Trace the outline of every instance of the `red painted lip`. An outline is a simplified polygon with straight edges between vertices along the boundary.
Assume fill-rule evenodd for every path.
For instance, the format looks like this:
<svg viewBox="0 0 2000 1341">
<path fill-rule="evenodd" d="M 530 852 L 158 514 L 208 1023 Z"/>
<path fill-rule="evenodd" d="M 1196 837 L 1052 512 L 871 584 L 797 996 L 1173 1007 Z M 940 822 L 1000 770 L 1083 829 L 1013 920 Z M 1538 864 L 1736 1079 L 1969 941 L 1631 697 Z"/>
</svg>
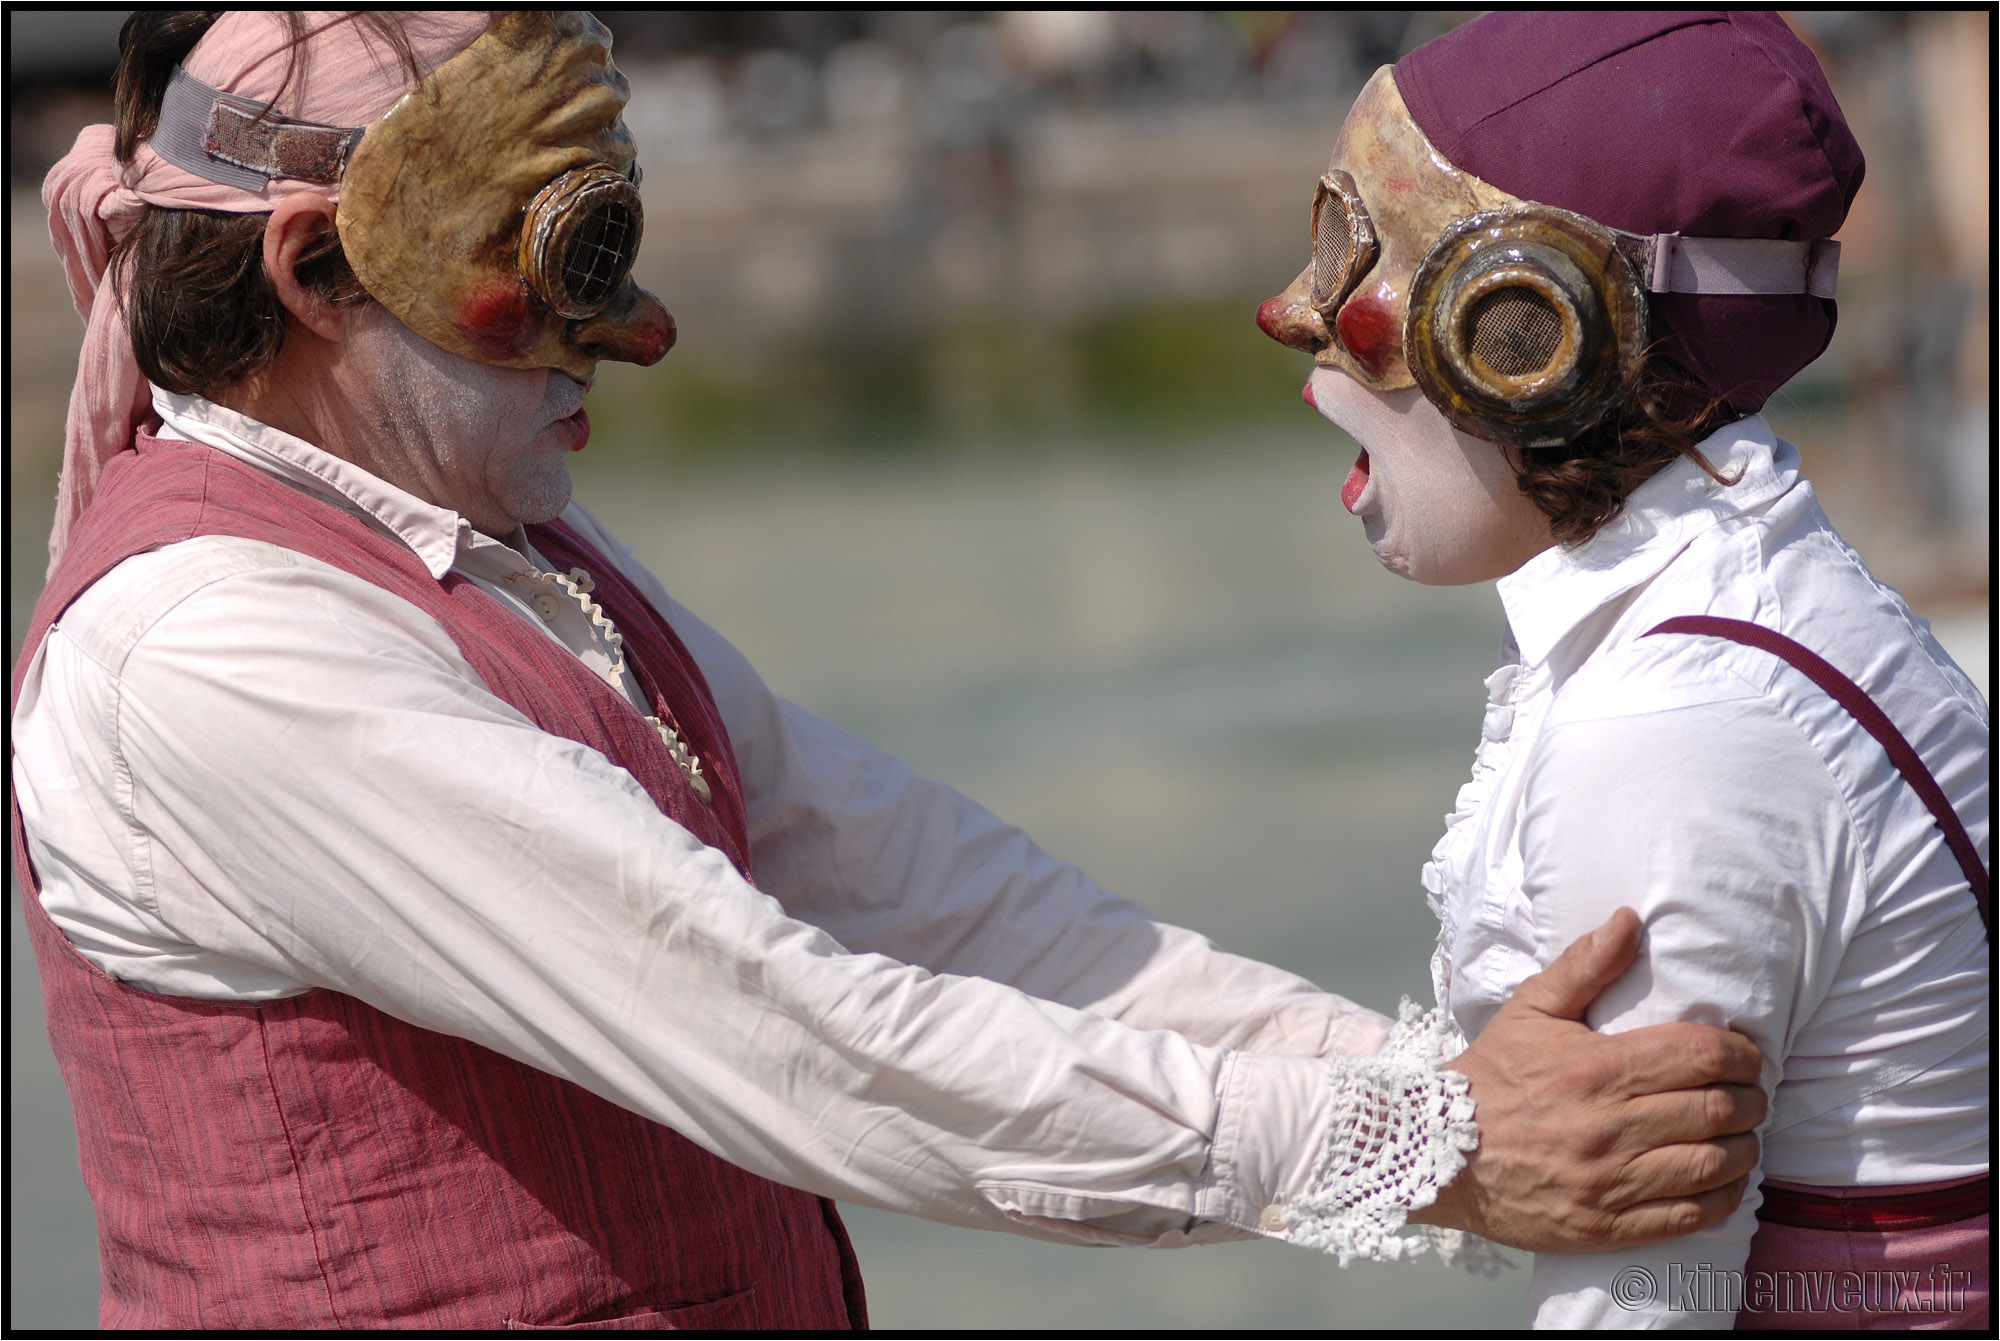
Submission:
<svg viewBox="0 0 2000 1341">
<path fill-rule="evenodd" d="M 1370 474 L 1368 453 L 1363 448 L 1341 489 L 1341 497 L 1343 504 L 1350 513 L 1354 513 L 1358 502 L 1368 483 Z"/>
<path fill-rule="evenodd" d="M 587 410 L 579 408 L 574 414 L 556 422 L 563 427 L 570 437 L 569 451 L 576 452 L 583 450 L 589 440 L 591 428 Z"/>
</svg>

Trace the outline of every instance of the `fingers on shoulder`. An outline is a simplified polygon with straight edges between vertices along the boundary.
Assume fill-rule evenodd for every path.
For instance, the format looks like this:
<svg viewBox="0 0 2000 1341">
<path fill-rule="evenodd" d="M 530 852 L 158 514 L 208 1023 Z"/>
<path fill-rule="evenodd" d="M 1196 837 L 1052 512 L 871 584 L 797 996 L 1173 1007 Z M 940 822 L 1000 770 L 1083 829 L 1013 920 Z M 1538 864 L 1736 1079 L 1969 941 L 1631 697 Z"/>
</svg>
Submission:
<svg viewBox="0 0 2000 1341">
<path fill-rule="evenodd" d="M 1624 1209 L 1702 1197 L 1735 1188 L 1740 1192 L 1744 1179 L 1756 1167 L 1760 1148 L 1755 1136 L 1744 1134 L 1710 1141 L 1677 1144 L 1645 1152 L 1623 1167 L 1620 1190 L 1606 1198 L 1607 1204 Z"/>
<path fill-rule="evenodd" d="M 1605 1228 L 1594 1246 L 1598 1249 L 1641 1246 L 1681 1237 L 1717 1225 L 1734 1213 L 1740 1204 L 1745 1187 L 1744 1181 L 1740 1179 L 1700 1194 L 1637 1204 L 1605 1219 Z"/>
<path fill-rule="evenodd" d="M 1762 1053 L 1754 1042 L 1740 1034 L 1708 1025 L 1680 1022 L 1652 1026 L 1609 1037 L 1619 1045 L 1613 1050 L 1600 1050 L 1595 1062 L 1615 1070 L 1627 1093 L 1637 1095 L 1664 1092 L 1720 1083 L 1744 1086 L 1756 1085 L 1761 1073 Z"/>
</svg>

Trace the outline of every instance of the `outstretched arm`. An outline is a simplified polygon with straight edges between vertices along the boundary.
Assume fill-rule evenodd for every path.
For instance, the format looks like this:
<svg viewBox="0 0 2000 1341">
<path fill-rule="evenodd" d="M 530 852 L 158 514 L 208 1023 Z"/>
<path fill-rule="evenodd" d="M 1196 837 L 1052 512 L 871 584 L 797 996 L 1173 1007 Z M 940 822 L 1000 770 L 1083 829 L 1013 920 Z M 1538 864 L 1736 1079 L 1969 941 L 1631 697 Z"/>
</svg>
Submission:
<svg viewBox="0 0 2000 1341">
<path fill-rule="evenodd" d="M 1212 1046 L 1307 1055 L 1368 1054 L 1382 1042 L 1386 1021 L 1270 967 L 1234 957 L 1105 893 L 963 798 L 774 698 L 734 649 L 677 605 L 642 564 L 623 564 L 668 616 L 703 665 L 729 726 L 749 790 L 760 883 L 795 915 L 832 933 L 846 948 L 1009 984 L 1032 995 L 1148 1030 L 1167 1029 Z M 1743 1038 L 1681 1024 L 1613 1041 L 1577 1022 L 1595 994 L 1627 968 L 1636 950 L 1636 925 L 1627 915 L 1610 936 L 1553 967 L 1453 1066 L 1470 1078 L 1482 1136 L 1471 1165 L 1418 1220 L 1464 1228 L 1522 1248 L 1576 1250 L 1659 1239 L 1715 1222 L 1732 1209 L 1757 1155 L 1749 1131 L 1762 1116 L 1762 1094 L 1731 1088 L 1705 1094 L 1688 1087 L 1755 1079 L 1759 1055 Z M 1407 1141 L 1440 1154 L 1445 1178 L 1454 1166 L 1433 1063 L 1406 1059 L 1348 1084 L 1357 1114 L 1400 1103 Z M 1373 1177 L 1356 1161 L 1356 1182 L 1377 1196 L 1394 1187 L 1394 1223 L 1439 1180 Z M 1281 1187 L 1310 1182 L 1316 1152 L 1303 1149 Z M 627 552 L 591 521 L 590 532 L 613 556 Z"/>
<path fill-rule="evenodd" d="M 666 617 L 698 660 L 727 725 L 746 794 L 757 882 L 796 918 L 821 928 L 852 952 L 880 954 L 939 973 L 982 978 L 1143 1030 L 1170 1030 L 1202 1045 L 1301 1056 L 1370 1054 L 1381 1045 L 1389 1024 L 1379 1014 L 1327 993 L 1299 976 L 1219 949 L 1198 933 L 1159 921 L 1143 907 L 1103 890 L 1081 870 L 1044 852 L 1025 834 L 942 783 L 918 776 L 903 762 L 773 694 L 738 649 L 672 598 L 658 579 L 582 508 L 574 505 L 564 516 L 611 557 Z"/>
</svg>

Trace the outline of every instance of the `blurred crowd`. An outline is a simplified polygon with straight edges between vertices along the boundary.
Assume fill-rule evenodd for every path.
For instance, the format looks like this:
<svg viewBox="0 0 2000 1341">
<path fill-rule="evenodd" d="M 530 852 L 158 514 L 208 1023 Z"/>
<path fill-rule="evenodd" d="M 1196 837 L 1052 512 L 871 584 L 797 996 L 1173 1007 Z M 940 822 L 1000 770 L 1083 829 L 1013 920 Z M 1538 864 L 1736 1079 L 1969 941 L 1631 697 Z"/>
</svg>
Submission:
<svg viewBox="0 0 2000 1341">
<path fill-rule="evenodd" d="M 994 308 L 1068 320 L 1120 299 L 1235 296 L 1269 280 L 1271 260 L 1297 232 L 1298 179 L 1315 177 L 1345 101 L 1373 69 L 1438 22 L 1404 12 L 1306 14 L 1040 10 L 962 15 L 901 12 L 616 13 L 610 16 L 634 93 L 629 115 L 648 171 L 648 218 L 666 239 L 645 262 L 691 319 L 746 340 L 840 321 L 844 339 L 925 329 L 959 311 Z"/>
<path fill-rule="evenodd" d="M 922 138 L 960 147 L 1005 136 L 1011 122 L 1056 107 L 1144 107 L 1252 98 L 1323 100 L 1358 85 L 1375 67 L 1473 12 L 1328 10 L 1251 12 L 1028 10 L 947 14 L 908 11 L 617 12 L 611 16 L 622 52 L 656 72 L 680 122 L 665 135 L 677 144 L 728 136 L 786 134 L 818 124 L 846 126 L 904 122 Z"/>
</svg>

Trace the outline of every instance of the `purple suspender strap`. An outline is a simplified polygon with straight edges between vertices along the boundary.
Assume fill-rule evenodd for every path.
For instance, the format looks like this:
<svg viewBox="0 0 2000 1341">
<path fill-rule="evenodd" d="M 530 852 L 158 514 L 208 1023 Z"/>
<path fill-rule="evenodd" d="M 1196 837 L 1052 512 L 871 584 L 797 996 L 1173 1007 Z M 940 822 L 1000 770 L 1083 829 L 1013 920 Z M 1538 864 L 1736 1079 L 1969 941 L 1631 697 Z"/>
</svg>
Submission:
<svg viewBox="0 0 2000 1341">
<path fill-rule="evenodd" d="M 1923 801 L 1938 824 L 1973 893 L 1989 940 L 1991 936 L 1990 875 L 1965 829 L 1936 780 L 1918 754 L 1878 705 L 1855 683 L 1822 658 L 1790 638 L 1751 622 L 1711 616 L 1680 616 L 1661 622 L 1642 636 L 1664 633 L 1706 634 L 1765 650 L 1789 663 L 1837 701 L 1882 745 L 1895 767 Z"/>
</svg>

